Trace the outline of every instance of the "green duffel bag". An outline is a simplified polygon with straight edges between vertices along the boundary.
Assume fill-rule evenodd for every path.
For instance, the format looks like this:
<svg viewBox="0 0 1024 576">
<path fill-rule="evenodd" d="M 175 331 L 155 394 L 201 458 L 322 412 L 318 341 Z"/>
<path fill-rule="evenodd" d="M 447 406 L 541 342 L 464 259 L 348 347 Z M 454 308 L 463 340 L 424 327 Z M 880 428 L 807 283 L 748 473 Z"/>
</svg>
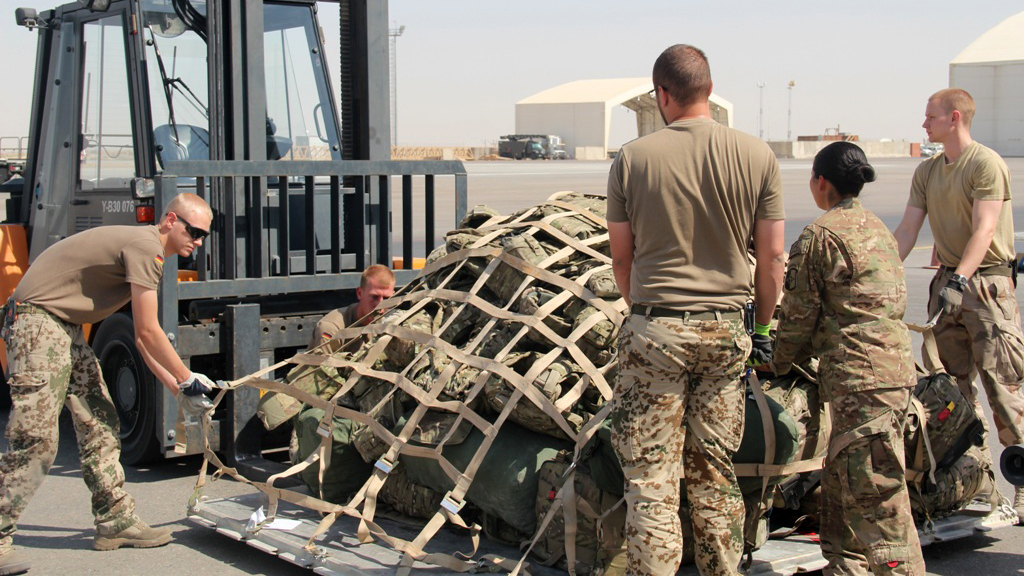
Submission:
<svg viewBox="0 0 1024 576">
<path fill-rule="evenodd" d="M 337 504 L 345 504 L 354 493 L 359 490 L 370 476 L 373 469 L 372 464 L 366 463 L 352 444 L 352 435 L 355 423 L 347 418 L 335 417 L 334 424 L 330 463 L 324 474 L 322 499 Z M 322 437 L 317 432 L 320 420 L 324 417 L 324 410 L 317 408 L 309 408 L 300 413 L 295 422 L 295 431 L 298 442 L 297 461 L 305 460 L 311 453 L 318 449 Z M 300 479 L 316 494 L 320 495 L 319 473 L 320 465 L 319 461 L 299 472 Z"/>
<path fill-rule="evenodd" d="M 586 462 L 590 470 L 590 474 L 600 489 L 618 496 L 623 495 L 624 485 L 624 477 L 611 440 L 610 420 L 606 419 L 582 452 L 582 460 Z M 746 406 L 746 418 L 744 432 L 740 447 L 734 456 L 733 461 L 738 464 L 746 463 L 755 464 L 764 462 L 764 446 L 763 429 L 757 404 L 752 395 L 748 395 Z M 785 464 L 791 462 L 799 444 L 797 427 L 792 418 L 772 397 L 765 397 L 773 419 L 776 438 L 776 453 L 775 464 Z M 738 482 L 744 495 L 753 494 L 761 490 L 761 479 L 757 477 L 741 477 Z M 781 477 L 769 478 L 769 487 L 779 482 Z"/>
<path fill-rule="evenodd" d="M 465 498 L 488 514 L 496 516 L 521 532 L 533 534 L 536 528 L 536 519 L 534 510 L 540 467 L 547 461 L 555 457 L 560 450 L 572 450 L 572 443 L 532 431 L 506 420 L 503 424 L 477 472 Z M 411 483 L 428 487 L 444 495 L 455 486 L 435 460 L 402 455 L 400 461 Z M 444 445 L 442 455 L 458 469 L 464 471 L 484 440 L 484 434 L 474 427 L 462 443 Z M 400 429 L 404 422 L 400 422 L 395 431 Z"/>
<path fill-rule="evenodd" d="M 733 458 L 735 464 L 755 464 L 764 463 L 766 446 L 760 411 L 752 392 L 747 392 L 744 431 L 740 446 Z M 796 423 L 788 412 L 770 396 L 765 397 L 773 424 L 775 436 L 775 455 L 773 463 L 778 465 L 790 463 L 802 442 Z M 762 490 L 762 479 L 758 477 L 748 476 L 738 478 L 741 491 L 745 496 Z M 781 475 L 768 478 L 768 487 L 774 486 L 782 480 Z"/>
</svg>

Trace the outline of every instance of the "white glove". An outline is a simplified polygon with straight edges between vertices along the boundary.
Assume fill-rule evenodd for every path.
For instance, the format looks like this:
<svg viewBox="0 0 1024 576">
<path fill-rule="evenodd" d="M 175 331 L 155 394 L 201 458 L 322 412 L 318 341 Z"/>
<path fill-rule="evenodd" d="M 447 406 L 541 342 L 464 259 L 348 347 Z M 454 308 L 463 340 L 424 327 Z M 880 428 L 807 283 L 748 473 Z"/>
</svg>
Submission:
<svg viewBox="0 0 1024 576">
<path fill-rule="evenodd" d="M 218 386 L 213 381 L 203 374 L 191 372 L 189 377 L 179 385 L 182 394 L 189 397 L 200 396 L 211 391 Z"/>
<path fill-rule="evenodd" d="M 182 394 L 178 395 L 179 404 L 185 415 L 189 416 L 195 419 L 199 419 L 208 411 L 212 411 L 214 406 L 212 401 L 206 396 L 202 394 L 195 396 L 190 396 Z"/>
</svg>

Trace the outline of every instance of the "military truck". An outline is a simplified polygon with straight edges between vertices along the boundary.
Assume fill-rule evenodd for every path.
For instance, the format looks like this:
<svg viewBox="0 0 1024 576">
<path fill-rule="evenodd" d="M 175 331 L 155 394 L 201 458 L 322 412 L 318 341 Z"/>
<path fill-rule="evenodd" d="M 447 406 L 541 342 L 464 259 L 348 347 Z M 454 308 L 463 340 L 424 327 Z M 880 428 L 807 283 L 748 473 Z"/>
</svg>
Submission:
<svg viewBox="0 0 1024 576">
<path fill-rule="evenodd" d="M 552 159 L 559 160 L 569 158 L 560 137 L 556 135 L 538 134 L 512 134 L 499 137 L 499 156 L 519 159 L 526 157 L 537 159 Z"/>
<path fill-rule="evenodd" d="M 527 138 L 521 139 L 514 137 L 505 136 L 500 139 L 498 149 L 499 156 L 518 160 L 527 159 L 547 159 L 548 155 L 547 151 L 539 141 Z"/>
<path fill-rule="evenodd" d="M 0 227 L 5 270 L 0 286 L 5 300 L 35 257 L 48 246 L 81 230 L 109 224 L 153 224 L 173 195 L 185 190 L 206 198 L 215 211 L 213 234 L 191 259 L 169 261 L 160 288 L 160 321 L 179 354 L 191 368 L 215 378 L 236 378 L 291 355 L 309 342 L 309 333 L 323 313 L 353 300 L 362 268 L 376 262 L 393 266 L 392 193 L 401 198 L 401 254 L 396 275 L 400 284 L 412 277 L 414 242 L 433 247 L 437 200 L 443 193 L 456 220 L 466 211 L 466 174 L 461 162 L 394 162 L 390 160 L 388 78 L 387 7 L 371 0 L 344 0 L 332 3 L 339 15 L 340 54 L 326 55 L 315 3 L 304 1 L 91 0 L 66 4 L 50 10 L 16 9 L 17 23 L 38 34 L 28 156 L 23 185 L 7 199 L 7 219 Z M 121 420 L 122 460 L 131 464 L 173 455 L 179 434 L 178 402 L 154 381 L 136 348 L 130 307 L 124 308 L 88 331 Z M 236 394 L 216 418 L 218 445 L 235 463 L 259 462 L 262 449 L 282 441 L 244 434 L 259 395 Z M 336 93 L 328 70 L 339 67 L 340 91 Z M 414 217 L 413 188 L 419 197 Z M 400 194 L 391 181 L 400 176 Z"/>
</svg>

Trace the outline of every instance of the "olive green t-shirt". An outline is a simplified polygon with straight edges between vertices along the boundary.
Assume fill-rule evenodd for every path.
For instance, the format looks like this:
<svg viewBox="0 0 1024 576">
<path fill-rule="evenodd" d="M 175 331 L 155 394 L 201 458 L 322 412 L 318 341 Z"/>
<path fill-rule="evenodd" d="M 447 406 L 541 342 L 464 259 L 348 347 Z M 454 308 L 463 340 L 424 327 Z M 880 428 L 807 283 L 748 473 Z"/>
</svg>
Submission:
<svg viewBox="0 0 1024 576">
<path fill-rule="evenodd" d="M 777 158 L 764 142 L 709 119 L 684 119 L 623 146 L 612 166 L 609 177 L 607 218 L 611 222 L 630 222 L 635 246 L 629 292 L 634 303 L 691 311 L 741 308 L 752 294 L 753 282 L 748 254 L 755 220 L 784 220 L 781 180 Z"/>
<path fill-rule="evenodd" d="M 1013 237 L 1013 222 L 1009 171 L 1003 159 L 992 150 L 976 142 L 971 142 L 955 162 L 946 165 L 944 153 L 921 162 L 913 176 L 909 205 L 926 211 L 931 226 L 939 262 L 950 267 L 958 266 L 972 233 L 973 204 L 975 200 L 1003 200 L 992 242 L 979 267 L 982 268 L 1007 264 L 1015 255 Z"/>
<path fill-rule="evenodd" d="M 354 302 L 346 307 L 333 310 L 322 317 L 317 324 L 309 346 L 310 350 L 334 338 L 336 334 L 346 327 L 354 325 L 359 318 L 356 317 L 356 311 L 358 307 L 358 302 Z"/>
<path fill-rule="evenodd" d="M 164 255 L 157 226 L 102 226 L 77 233 L 56 243 L 42 252 L 31 265 L 14 292 L 14 298 L 19 302 L 30 303 L 43 308 L 65 321 L 75 324 L 95 323 L 106 318 L 131 300 L 131 283 L 146 288 L 157 289 L 163 273 Z"/>
</svg>

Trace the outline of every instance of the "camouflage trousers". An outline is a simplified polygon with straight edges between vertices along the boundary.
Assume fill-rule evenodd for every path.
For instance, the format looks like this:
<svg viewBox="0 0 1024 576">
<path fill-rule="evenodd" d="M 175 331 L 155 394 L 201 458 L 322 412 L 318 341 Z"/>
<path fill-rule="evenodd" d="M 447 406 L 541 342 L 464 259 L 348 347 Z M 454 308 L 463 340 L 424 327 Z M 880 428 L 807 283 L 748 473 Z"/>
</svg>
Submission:
<svg viewBox="0 0 1024 576">
<path fill-rule="evenodd" d="M 11 328 L 8 352 L 12 406 L 6 433 L 8 451 L 0 457 L 0 547 L 10 545 L 17 521 L 52 466 L 58 449 L 58 419 L 63 405 L 67 406 L 73 419 L 79 449 L 83 478 L 92 493 L 92 509 L 97 526 L 117 532 L 134 523 L 134 499 L 123 490 L 124 472 L 120 463 L 119 418 L 101 374 L 96 356 L 85 340 L 82 327 L 67 323 L 43 311 L 19 306 L 19 313 Z"/>
<path fill-rule="evenodd" d="M 975 375 L 979 375 L 993 413 L 998 438 L 1003 446 L 1024 443 L 1024 393 L 1021 388 L 1024 383 L 1024 333 L 1021 328 L 1021 318 L 1011 278 L 1003 276 L 986 276 L 975 274 L 964 291 L 962 310 L 951 318 L 943 313 L 934 329 L 934 333 L 940 358 L 947 372 L 956 378 L 958 385 L 965 397 L 973 403 L 983 423 L 988 423 L 981 409 L 976 388 L 973 382 Z M 952 272 L 943 268 L 932 280 L 929 304 L 929 317 L 933 314 L 938 302 L 938 293 L 946 284 Z M 984 449 L 987 458 L 991 458 L 986 443 Z"/>
<path fill-rule="evenodd" d="M 627 562 L 628 574 L 662 576 L 677 572 L 683 551 L 679 512 L 681 477 L 690 503 L 697 565 L 702 574 L 736 574 L 742 556 L 744 505 L 731 458 L 740 445 L 744 423 L 745 392 L 740 380 L 751 345 L 740 320 L 684 320 L 680 318 L 650 318 L 633 314 L 624 322 L 619 343 L 619 369 L 611 415 L 612 440 L 625 476 Z"/>
<path fill-rule="evenodd" d="M 823 555 L 829 564 L 822 572 L 828 575 L 858 575 L 862 574 L 923 576 L 926 572 L 905 478 L 903 434 L 912 388 L 870 390 L 840 395 L 829 402 L 832 426 L 828 455 L 821 479 L 822 492 L 820 537 Z"/>
</svg>

